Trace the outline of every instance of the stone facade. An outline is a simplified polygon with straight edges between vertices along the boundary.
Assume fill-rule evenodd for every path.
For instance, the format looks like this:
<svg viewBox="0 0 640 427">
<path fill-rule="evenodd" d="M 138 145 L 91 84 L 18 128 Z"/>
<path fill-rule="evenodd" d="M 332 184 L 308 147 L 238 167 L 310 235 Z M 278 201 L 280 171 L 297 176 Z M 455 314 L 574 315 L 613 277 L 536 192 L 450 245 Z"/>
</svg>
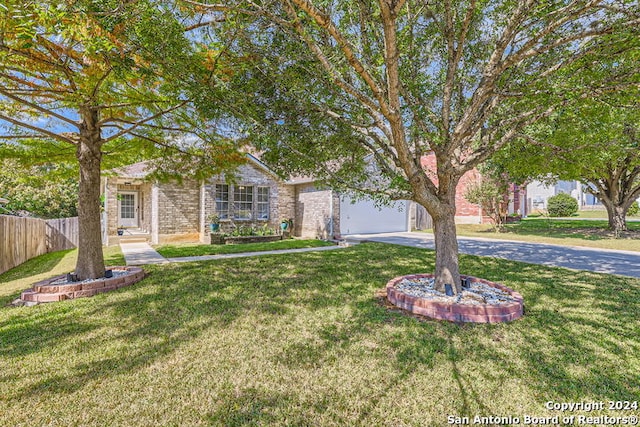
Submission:
<svg viewBox="0 0 640 427">
<path fill-rule="evenodd" d="M 167 241 L 169 236 L 184 235 L 197 237 L 201 230 L 200 221 L 200 207 L 199 203 L 200 193 L 198 181 L 185 181 L 181 183 L 172 182 L 168 183 L 161 183 L 155 184 L 158 190 L 157 205 L 158 217 L 157 230 L 159 241 Z"/>
<path fill-rule="evenodd" d="M 240 166 L 233 178 L 228 180 L 224 175 L 218 176 L 208 180 L 203 189 L 203 231 L 199 240 L 204 242 L 208 241 L 208 217 L 215 214 L 221 216 L 216 210 L 215 191 L 217 185 L 228 185 L 229 197 L 229 217 L 220 220 L 220 224 L 222 231 L 228 232 L 239 226 L 258 227 L 268 226 L 278 230 L 283 219 L 294 218 L 295 200 L 294 202 L 295 192 L 293 186 L 285 184 L 274 175 L 254 163 L 250 162 L 244 165 Z M 253 211 L 250 219 L 239 219 L 233 217 L 239 208 L 234 202 L 233 190 L 239 186 L 250 187 L 253 195 Z M 269 214 L 267 219 L 257 218 L 257 188 L 268 188 L 269 199 Z"/>
<path fill-rule="evenodd" d="M 119 199 L 118 195 L 122 192 L 131 192 L 137 194 L 137 203 L 136 208 L 138 224 L 137 227 L 146 232 L 151 229 L 151 184 L 142 182 L 135 184 L 124 184 L 118 183 L 118 178 L 114 177 L 109 177 L 104 179 L 103 186 L 104 204 L 107 232 L 107 236 L 112 236 L 117 234 L 117 229 L 123 225 L 119 223 Z"/>
<path fill-rule="evenodd" d="M 113 236 L 117 234 L 118 223 L 117 192 L 117 179 L 112 177 L 105 179 L 105 182 L 103 186 L 104 204 L 105 213 L 104 218 L 106 218 L 106 232 L 108 236 Z"/>
<path fill-rule="evenodd" d="M 338 195 L 333 190 L 317 188 L 313 183 L 298 185 L 296 189 L 296 203 L 294 227 L 294 234 L 302 237 L 328 239 L 340 234 L 339 221 L 340 214 L 339 209 L 340 204 Z"/>
</svg>

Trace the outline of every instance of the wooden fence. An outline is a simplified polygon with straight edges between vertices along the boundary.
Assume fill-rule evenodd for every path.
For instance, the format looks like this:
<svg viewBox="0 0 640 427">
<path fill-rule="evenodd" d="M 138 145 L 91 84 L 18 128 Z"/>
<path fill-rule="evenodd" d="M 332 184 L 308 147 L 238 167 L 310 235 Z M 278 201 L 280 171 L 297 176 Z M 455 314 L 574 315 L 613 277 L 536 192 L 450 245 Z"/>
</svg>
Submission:
<svg viewBox="0 0 640 427">
<path fill-rule="evenodd" d="M 34 257 L 47 253 L 77 247 L 78 241 L 78 217 L 72 218 L 46 220 L 0 215 L 0 274 Z"/>
</svg>

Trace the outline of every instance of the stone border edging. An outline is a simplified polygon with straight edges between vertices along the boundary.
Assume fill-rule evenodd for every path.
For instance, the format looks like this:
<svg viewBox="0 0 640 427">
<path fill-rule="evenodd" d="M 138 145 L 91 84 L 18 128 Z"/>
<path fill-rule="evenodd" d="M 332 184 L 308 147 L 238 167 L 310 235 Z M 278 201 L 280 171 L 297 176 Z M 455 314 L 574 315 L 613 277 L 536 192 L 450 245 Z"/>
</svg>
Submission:
<svg viewBox="0 0 640 427">
<path fill-rule="evenodd" d="M 485 323 L 497 323 L 515 320 L 523 316 L 524 299 L 521 294 L 501 284 L 470 276 L 461 275 L 461 278 L 467 278 L 473 283 L 480 282 L 508 293 L 517 301 L 498 305 L 481 304 L 475 305 L 439 302 L 406 294 L 396 289 L 395 285 L 404 279 L 433 278 L 434 274 L 414 274 L 412 275 L 400 276 L 392 279 L 386 284 L 387 298 L 392 304 L 413 313 L 423 315 L 434 319 L 458 322 Z"/>
<path fill-rule="evenodd" d="M 104 278 L 85 283 L 79 283 L 55 285 L 50 284 L 63 278 L 67 275 L 62 275 L 40 281 L 34 284 L 32 288 L 22 292 L 20 299 L 24 302 L 31 303 L 39 303 L 63 301 L 63 300 L 94 296 L 96 294 L 110 291 L 134 284 L 146 277 L 143 269 L 139 267 L 129 266 L 115 266 L 108 268 L 115 271 L 127 271 L 131 273 L 124 276 L 108 278 Z"/>
</svg>

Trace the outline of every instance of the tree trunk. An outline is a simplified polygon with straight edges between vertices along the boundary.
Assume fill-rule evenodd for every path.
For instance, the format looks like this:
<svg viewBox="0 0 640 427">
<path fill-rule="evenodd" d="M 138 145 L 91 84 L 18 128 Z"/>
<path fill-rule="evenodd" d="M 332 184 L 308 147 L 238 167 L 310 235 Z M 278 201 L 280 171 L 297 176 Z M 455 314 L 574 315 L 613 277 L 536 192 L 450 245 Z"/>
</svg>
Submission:
<svg viewBox="0 0 640 427">
<path fill-rule="evenodd" d="M 626 217 L 626 209 L 622 206 L 611 204 L 604 204 L 607 210 L 608 216 L 608 220 L 609 228 L 614 231 L 615 235 L 618 235 L 622 232 L 627 230 Z"/>
<path fill-rule="evenodd" d="M 454 293 L 457 294 L 461 292 L 461 287 L 458 254 L 458 248 L 455 224 L 455 205 L 443 205 L 438 215 L 433 215 L 433 222 L 435 242 L 436 259 L 435 276 L 435 288 L 441 292 L 445 292 L 445 284 L 451 284 Z"/>
<path fill-rule="evenodd" d="M 84 118 L 76 153 L 80 168 L 80 174 L 78 202 L 79 241 L 78 254 L 75 272 L 79 280 L 92 279 L 104 277 L 105 269 L 102 246 L 102 238 L 100 208 L 101 145 L 101 139 L 99 131 L 95 125 L 97 121 L 97 114 L 90 112 Z"/>
</svg>

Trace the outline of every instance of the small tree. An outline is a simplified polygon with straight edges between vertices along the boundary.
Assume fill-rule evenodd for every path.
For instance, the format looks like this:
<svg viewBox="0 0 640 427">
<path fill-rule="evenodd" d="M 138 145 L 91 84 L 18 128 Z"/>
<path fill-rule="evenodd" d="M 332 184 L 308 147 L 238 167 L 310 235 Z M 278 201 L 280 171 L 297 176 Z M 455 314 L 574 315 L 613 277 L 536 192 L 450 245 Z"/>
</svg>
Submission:
<svg viewBox="0 0 640 427">
<path fill-rule="evenodd" d="M 627 216 L 637 216 L 640 212 L 640 206 L 638 202 L 636 201 L 637 202 L 633 202 L 627 211 Z"/>
<path fill-rule="evenodd" d="M 26 211 L 40 218 L 60 218 L 77 216 L 78 183 L 76 177 L 70 177 L 67 170 L 62 167 L 50 165 L 42 167 L 36 166 L 22 167 L 17 161 L 6 159 L 0 162 L 0 196 L 7 198 L 10 202 L 4 206 L 6 211 Z"/>
<path fill-rule="evenodd" d="M 576 213 L 579 209 L 577 200 L 571 196 L 565 193 L 561 193 L 556 195 L 549 198 L 547 202 L 547 211 L 550 217 L 569 217 Z"/>
<path fill-rule="evenodd" d="M 481 206 L 483 213 L 491 218 L 494 231 L 502 230 L 505 221 L 506 211 L 504 207 L 506 187 L 489 178 L 484 177 L 480 182 L 469 185 L 466 190 L 464 196 L 469 202 L 477 204 Z"/>
</svg>

